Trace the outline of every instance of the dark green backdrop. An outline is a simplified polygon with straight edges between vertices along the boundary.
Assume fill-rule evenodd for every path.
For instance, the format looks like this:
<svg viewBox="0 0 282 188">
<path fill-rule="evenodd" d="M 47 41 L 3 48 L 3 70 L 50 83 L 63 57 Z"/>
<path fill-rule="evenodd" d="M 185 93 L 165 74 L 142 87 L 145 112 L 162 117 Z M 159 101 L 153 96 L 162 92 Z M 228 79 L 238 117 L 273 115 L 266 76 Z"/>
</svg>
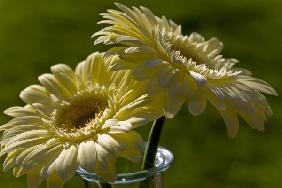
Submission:
<svg viewBox="0 0 282 188">
<path fill-rule="evenodd" d="M 269 121 L 265 132 L 261 133 L 251 129 L 242 121 L 238 136 L 234 139 L 227 138 L 224 124 L 216 111 L 210 105 L 200 117 L 194 117 L 184 108 L 175 119 L 167 121 L 162 140 L 162 145 L 173 151 L 175 155 L 175 161 L 173 167 L 164 174 L 165 187 L 204 188 L 282 188 L 282 182 L 282 109 L 281 97 L 269 97 L 269 101 L 275 114 Z M 114 8 L 113 1 L 89 0 L 76 1 L 72 0 L 44 1 L 32 0 L 27 1 L 17 0 L 0 0 L 0 110 L 2 111 L 10 106 L 22 104 L 18 97 L 19 92 L 25 87 L 37 82 L 37 76 L 44 72 L 48 72 L 51 65 L 58 63 L 65 63 L 73 67 L 90 53 L 96 50 L 102 51 L 106 48 L 102 46 L 93 46 L 93 40 L 89 37 L 101 27 L 95 23 L 101 19 L 98 14 L 109 8 Z M 144 1 L 119 1 L 127 5 L 146 6 L 153 10 L 157 15 L 165 15 L 183 26 L 183 32 L 187 34 L 194 31 L 199 32 L 207 38 L 216 36 L 224 42 L 225 46 L 223 54 L 228 57 L 233 57 L 240 60 L 240 66 L 251 70 L 255 76 L 266 80 L 280 93 L 282 86 L 281 82 L 282 44 L 282 1 L 268 0 L 175 0 L 159 1 L 148 0 Z M 10 173 L 0 173 L 0 187 L 15 188 L 26 187 L 24 177 L 16 179 Z M 71 182 L 67 183 L 65 187 L 83 187 L 79 178 L 74 178 Z M 0 115 L 0 124 L 4 124 L 8 119 L 6 116 Z"/>
</svg>

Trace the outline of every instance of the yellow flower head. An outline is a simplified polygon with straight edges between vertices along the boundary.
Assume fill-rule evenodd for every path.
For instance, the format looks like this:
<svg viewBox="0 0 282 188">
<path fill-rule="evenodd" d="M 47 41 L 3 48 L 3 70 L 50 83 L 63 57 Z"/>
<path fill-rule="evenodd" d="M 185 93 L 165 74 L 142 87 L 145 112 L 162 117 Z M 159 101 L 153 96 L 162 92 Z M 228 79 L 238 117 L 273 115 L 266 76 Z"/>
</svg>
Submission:
<svg viewBox="0 0 282 188">
<path fill-rule="evenodd" d="M 143 140 L 133 129 L 157 118 L 162 114 L 159 110 L 162 104 L 158 99 L 154 100 L 144 92 L 144 87 L 132 79 L 128 71 L 111 72 L 109 67 L 116 57 L 104 59 L 102 54 L 94 53 L 78 65 L 74 71 L 66 65 L 61 64 L 50 67 L 52 74 L 44 74 L 39 77 L 40 85 L 33 85 L 28 87 L 21 92 L 20 97 L 27 105 L 23 107 L 14 107 L 7 109 L 5 113 L 14 118 L 4 125 L 0 126 L 0 131 L 4 131 L 0 141 L 1 147 L 0 155 L 8 154 L 4 164 L 4 172 L 12 168 L 16 177 L 26 174 L 29 187 L 37 187 L 45 178 L 49 188 L 60 187 L 74 175 L 79 166 L 90 172 L 94 172 L 106 180 L 111 181 L 116 178 L 115 169 L 115 163 L 116 157 L 124 157 L 135 162 L 140 161 Z"/>
<path fill-rule="evenodd" d="M 131 9 L 121 4 L 117 4 L 118 8 L 122 11 L 112 10 L 102 14 L 104 20 L 99 22 L 111 25 L 92 35 L 96 38 L 95 44 L 101 43 L 108 44 L 121 44 L 121 46 L 110 49 L 105 56 L 116 54 L 121 58 L 112 66 L 112 70 L 132 69 L 133 77 L 137 80 L 147 80 L 149 93 L 156 93 L 159 87 L 166 89 L 166 97 L 164 105 L 165 114 L 169 119 L 177 113 L 184 102 L 187 102 L 189 110 L 193 115 L 197 115 L 204 111 L 207 101 L 217 108 L 224 120 L 228 131 L 229 136 L 234 137 L 238 130 L 239 124 L 237 114 L 241 116 L 254 128 L 260 130 L 264 130 L 264 123 L 271 114 L 271 110 L 265 98 L 261 93 L 277 95 L 274 89 L 264 81 L 253 77 L 249 71 L 233 67 L 238 61 L 234 59 L 223 58 L 220 54 L 223 48 L 223 43 L 216 38 L 212 38 L 206 41 L 200 34 L 193 33 L 188 36 L 182 35 L 180 26 L 169 20 L 164 17 L 157 17 L 151 11 L 144 7 L 138 8 L 134 7 Z"/>
</svg>

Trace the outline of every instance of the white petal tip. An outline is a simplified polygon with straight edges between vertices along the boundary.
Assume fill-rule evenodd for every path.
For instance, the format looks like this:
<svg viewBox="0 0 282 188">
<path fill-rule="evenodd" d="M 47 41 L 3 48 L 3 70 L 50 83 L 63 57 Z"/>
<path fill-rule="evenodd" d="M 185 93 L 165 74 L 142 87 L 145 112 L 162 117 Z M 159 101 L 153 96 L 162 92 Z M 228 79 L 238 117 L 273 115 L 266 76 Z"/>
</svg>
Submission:
<svg viewBox="0 0 282 188">
<path fill-rule="evenodd" d="M 204 86 L 206 84 L 207 80 L 204 76 L 200 74 L 193 71 L 190 71 L 190 74 L 194 80 L 195 80 L 199 87 L 200 86 Z"/>
</svg>

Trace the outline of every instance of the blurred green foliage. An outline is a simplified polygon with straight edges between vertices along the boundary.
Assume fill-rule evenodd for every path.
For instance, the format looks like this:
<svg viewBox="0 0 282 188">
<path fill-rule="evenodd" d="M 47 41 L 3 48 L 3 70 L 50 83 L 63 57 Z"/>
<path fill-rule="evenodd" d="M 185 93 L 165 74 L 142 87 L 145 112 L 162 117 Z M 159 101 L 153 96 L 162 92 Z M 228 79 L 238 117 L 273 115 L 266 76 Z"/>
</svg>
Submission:
<svg viewBox="0 0 282 188">
<path fill-rule="evenodd" d="M 175 156 L 174 166 L 164 174 L 165 187 L 218 188 L 282 188 L 282 125 L 282 106 L 281 97 L 268 97 L 275 115 L 269 121 L 265 132 L 261 133 L 253 130 L 242 121 L 239 134 L 235 139 L 228 139 L 224 124 L 215 109 L 209 106 L 201 116 L 194 117 L 188 113 L 185 107 L 175 119 L 167 121 L 162 139 L 162 145 L 173 151 Z M 109 8 L 114 8 L 114 1 L 83 0 L 79 1 L 69 0 L 62 0 L 58 1 L 48 0 L 39 1 L 33 0 L 26 1 L 16 0 L 0 0 L 0 107 L 1 111 L 11 106 L 22 104 L 17 95 L 24 87 L 37 82 L 37 76 L 48 71 L 50 66 L 57 63 L 64 63 L 73 67 L 93 51 L 102 51 L 106 49 L 103 45 L 93 47 L 93 40 L 89 37 L 102 26 L 96 24 L 101 18 L 99 14 Z M 158 15 L 163 15 L 172 19 L 183 27 L 183 33 L 199 32 L 207 38 L 216 36 L 224 42 L 225 46 L 223 54 L 227 57 L 233 57 L 241 60 L 239 66 L 251 70 L 255 76 L 267 80 L 280 94 L 282 89 L 281 79 L 282 47 L 282 1 L 277 0 L 212 0 L 171 0 L 156 1 L 152 0 L 138 1 L 119 1 L 127 5 L 146 6 Z M 11 172 L 5 173 L 0 173 L 0 187 L 26 187 L 25 178 L 14 178 Z M 64 187 L 83 187 L 82 182 L 77 176 Z M 3 124 L 9 120 L 6 116 L 0 115 L 0 123 Z"/>
</svg>

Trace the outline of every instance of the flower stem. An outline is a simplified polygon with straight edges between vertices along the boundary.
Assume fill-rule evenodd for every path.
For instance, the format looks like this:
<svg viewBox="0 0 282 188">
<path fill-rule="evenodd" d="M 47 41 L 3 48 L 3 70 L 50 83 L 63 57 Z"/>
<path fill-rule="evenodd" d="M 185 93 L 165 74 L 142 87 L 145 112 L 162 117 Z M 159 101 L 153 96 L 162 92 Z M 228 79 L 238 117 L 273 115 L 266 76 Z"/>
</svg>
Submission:
<svg viewBox="0 0 282 188">
<path fill-rule="evenodd" d="M 102 182 L 100 182 L 100 187 L 103 188 L 112 188 L 111 184 L 106 183 Z"/>
<path fill-rule="evenodd" d="M 85 188 L 89 188 L 89 185 L 87 180 L 84 180 Z"/>
<path fill-rule="evenodd" d="M 165 117 L 163 116 L 161 117 L 155 121 L 151 129 L 148 141 L 145 152 L 142 166 L 142 170 L 150 169 L 150 168 L 154 167 L 155 160 L 159 143 L 163 126 L 165 121 Z M 151 178 L 149 178 L 144 181 L 140 183 L 140 188 L 146 188 L 150 187 L 150 184 L 153 177 Z"/>
</svg>

